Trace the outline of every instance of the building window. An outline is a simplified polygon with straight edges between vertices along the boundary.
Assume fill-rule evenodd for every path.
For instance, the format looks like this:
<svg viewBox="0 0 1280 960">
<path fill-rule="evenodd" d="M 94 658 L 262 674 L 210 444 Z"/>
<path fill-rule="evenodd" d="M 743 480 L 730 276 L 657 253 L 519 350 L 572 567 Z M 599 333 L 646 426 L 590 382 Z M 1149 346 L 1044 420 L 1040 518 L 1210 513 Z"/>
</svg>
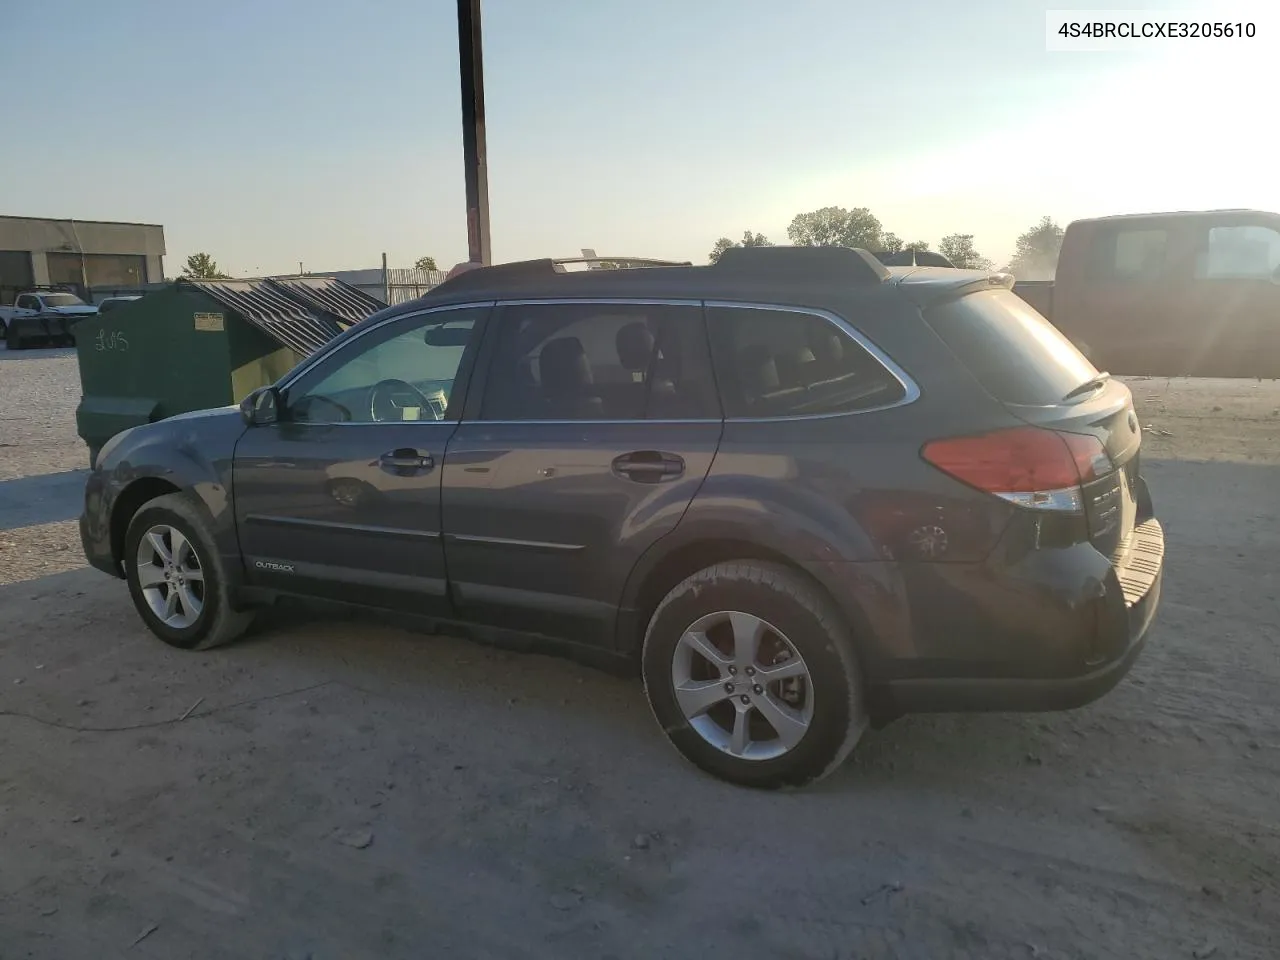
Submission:
<svg viewBox="0 0 1280 960">
<path fill-rule="evenodd" d="M 147 283 L 146 258 L 140 255 L 86 254 L 83 258 L 84 277 L 91 288 L 138 288 Z M 50 282 L 54 284 L 82 284 L 82 256 L 77 253 L 58 252 L 47 254 Z"/>
<path fill-rule="evenodd" d="M 1254 225 L 1212 227 L 1208 230 L 1204 245 L 1197 256 L 1196 277 L 1206 279 L 1272 279 L 1280 268 L 1280 233 L 1269 227 Z"/>
</svg>

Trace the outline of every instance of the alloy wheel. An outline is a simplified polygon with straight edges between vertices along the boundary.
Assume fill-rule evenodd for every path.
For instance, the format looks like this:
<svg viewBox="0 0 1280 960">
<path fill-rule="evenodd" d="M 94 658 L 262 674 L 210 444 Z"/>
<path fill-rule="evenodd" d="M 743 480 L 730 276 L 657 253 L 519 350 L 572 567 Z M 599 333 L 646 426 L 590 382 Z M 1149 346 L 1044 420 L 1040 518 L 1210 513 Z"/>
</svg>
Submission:
<svg viewBox="0 0 1280 960">
<path fill-rule="evenodd" d="M 691 728 L 709 744 L 739 759 L 770 760 L 785 754 L 801 742 L 814 717 L 814 688 L 806 662 L 783 632 L 755 615 L 734 611 L 722 611 L 702 616 L 683 632 L 672 656 L 671 677 L 675 699 Z"/>
<path fill-rule="evenodd" d="M 139 586 L 152 614 L 165 625 L 174 629 L 186 629 L 196 622 L 204 607 L 206 593 L 204 570 L 194 546 L 180 530 L 168 524 L 158 524 L 149 528 L 139 541 L 136 558 L 136 570 Z"/>
</svg>

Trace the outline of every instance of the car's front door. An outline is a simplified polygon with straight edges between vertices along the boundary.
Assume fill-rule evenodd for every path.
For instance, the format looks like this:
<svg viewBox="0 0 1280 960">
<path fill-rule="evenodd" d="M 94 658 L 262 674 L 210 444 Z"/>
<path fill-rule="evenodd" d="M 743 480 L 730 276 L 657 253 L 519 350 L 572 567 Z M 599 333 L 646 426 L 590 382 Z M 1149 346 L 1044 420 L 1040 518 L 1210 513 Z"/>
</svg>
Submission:
<svg viewBox="0 0 1280 960">
<path fill-rule="evenodd" d="M 1245 213 L 1224 215 L 1202 225 L 1197 238 L 1194 278 L 1183 301 L 1183 309 L 1188 312 L 1192 336 L 1187 339 L 1194 363 L 1186 372 L 1196 375 L 1226 377 L 1276 377 L 1280 371 L 1280 230 L 1275 215 Z"/>
<path fill-rule="evenodd" d="M 469 400 L 465 417 L 448 445 L 443 480 L 445 552 L 458 613 L 476 622 L 581 642 L 610 645 L 626 578 L 643 552 L 676 526 L 708 473 L 723 429 L 699 303 L 545 302 L 498 304 L 481 364 L 488 369 Z"/>
<path fill-rule="evenodd" d="M 236 446 L 234 469 L 234 507 L 249 584 L 438 616 L 449 616 L 450 608 L 440 533 L 440 480 L 446 445 L 455 428 L 489 306 L 469 306 L 434 310 L 383 322 L 356 336 L 283 387 L 278 423 L 248 428 Z"/>
</svg>

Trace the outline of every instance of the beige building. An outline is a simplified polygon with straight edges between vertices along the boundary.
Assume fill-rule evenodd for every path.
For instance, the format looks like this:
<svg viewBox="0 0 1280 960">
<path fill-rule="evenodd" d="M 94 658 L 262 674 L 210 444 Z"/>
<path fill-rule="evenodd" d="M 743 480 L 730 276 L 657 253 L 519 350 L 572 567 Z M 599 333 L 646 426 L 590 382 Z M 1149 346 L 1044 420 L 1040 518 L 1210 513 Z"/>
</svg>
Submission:
<svg viewBox="0 0 1280 960">
<path fill-rule="evenodd" d="M 0 304 L 11 302 L 17 290 L 34 285 L 69 284 L 92 288 L 132 288 L 163 281 L 163 257 L 166 253 L 163 226 L 131 223 L 0 216 Z"/>
</svg>

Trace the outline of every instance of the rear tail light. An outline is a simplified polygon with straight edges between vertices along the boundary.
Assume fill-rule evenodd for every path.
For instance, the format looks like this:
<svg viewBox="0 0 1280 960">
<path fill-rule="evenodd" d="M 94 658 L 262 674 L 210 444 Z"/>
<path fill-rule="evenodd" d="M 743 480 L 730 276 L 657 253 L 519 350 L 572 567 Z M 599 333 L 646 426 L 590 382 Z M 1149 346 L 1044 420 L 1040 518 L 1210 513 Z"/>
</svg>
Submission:
<svg viewBox="0 0 1280 960">
<path fill-rule="evenodd" d="M 1093 436 L 1058 432 L 1029 426 L 1002 430 L 980 435 L 931 441 L 923 447 L 922 456 L 927 462 L 964 483 L 1023 507 L 1049 511 L 1082 513 L 1084 505 L 1081 486 L 1109 473 L 1113 468 L 1101 442 Z"/>
</svg>

